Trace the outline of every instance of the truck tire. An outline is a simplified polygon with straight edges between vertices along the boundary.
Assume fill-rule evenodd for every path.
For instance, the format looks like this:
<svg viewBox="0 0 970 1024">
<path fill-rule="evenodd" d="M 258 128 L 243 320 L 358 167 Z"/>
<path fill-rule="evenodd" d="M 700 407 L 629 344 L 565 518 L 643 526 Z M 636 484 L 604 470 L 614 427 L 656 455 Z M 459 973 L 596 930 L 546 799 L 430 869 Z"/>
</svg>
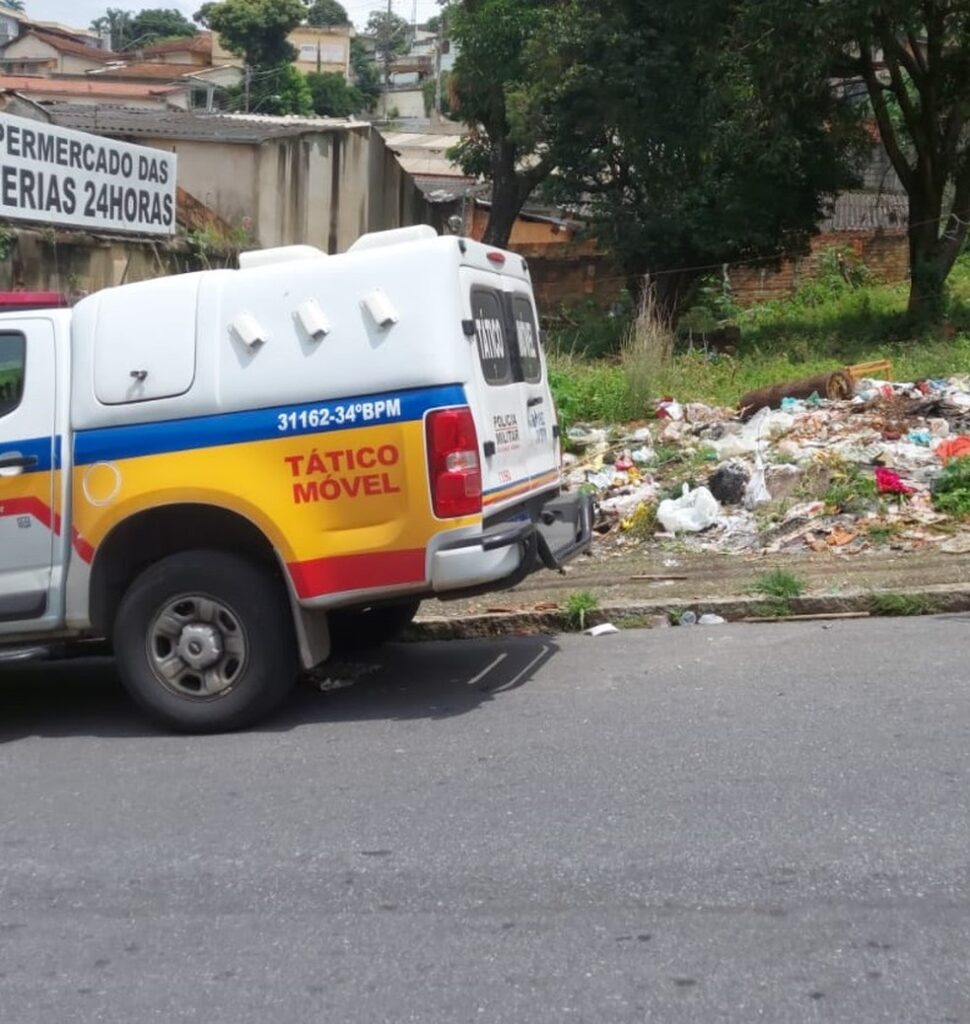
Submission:
<svg viewBox="0 0 970 1024">
<path fill-rule="evenodd" d="M 285 586 L 271 571 L 231 554 L 210 550 L 194 550 L 166 557 L 143 571 L 124 594 L 113 628 L 114 650 L 123 683 L 135 702 L 155 720 L 178 731 L 198 733 L 229 731 L 244 728 L 265 717 L 283 701 L 298 675 L 296 643 Z"/>
<path fill-rule="evenodd" d="M 329 622 L 332 649 L 334 653 L 341 654 L 378 646 L 396 638 L 413 620 L 421 604 L 418 599 L 360 609 L 335 611 L 330 613 Z"/>
</svg>

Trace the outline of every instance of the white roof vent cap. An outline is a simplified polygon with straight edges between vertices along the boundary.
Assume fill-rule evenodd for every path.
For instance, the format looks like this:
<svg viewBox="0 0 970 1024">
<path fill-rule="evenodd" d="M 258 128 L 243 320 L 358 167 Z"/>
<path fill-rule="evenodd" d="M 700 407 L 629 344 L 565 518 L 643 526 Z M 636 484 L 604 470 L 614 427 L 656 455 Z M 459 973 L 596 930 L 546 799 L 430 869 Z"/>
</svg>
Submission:
<svg viewBox="0 0 970 1024">
<path fill-rule="evenodd" d="M 327 254 L 316 247 L 308 245 L 292 245 L 251 251 L 240 253 L 239 258 L 239 269 L 245 270 L 269 266 L 326 258 Z"/>
</svg>

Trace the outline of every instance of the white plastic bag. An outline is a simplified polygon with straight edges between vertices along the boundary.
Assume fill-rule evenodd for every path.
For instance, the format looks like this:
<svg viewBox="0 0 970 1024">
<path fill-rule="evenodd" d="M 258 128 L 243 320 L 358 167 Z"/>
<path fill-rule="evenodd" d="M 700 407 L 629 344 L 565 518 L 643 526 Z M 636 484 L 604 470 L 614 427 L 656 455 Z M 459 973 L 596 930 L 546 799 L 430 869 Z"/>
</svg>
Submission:
<svg viewBox="0 0 970 1024">
<path fill-rule="evenodd" d="M 756 456 L 755 469 L 745 489 L 743 501 L 745 508 L 750 511 L 771 501 L 771 495 L 767 487 L 765 473 L 765 465 L 760 453 Z"/>
<path fill-rule="evenodd" d="M 665 530 L 671 533 L 684 532 L 701 532 L 715 523 L 720 512 L 720 505 L 706 487 L 699 487 L 692 491 L 684 483 L 682 496 L 677 499 L 667 499 L 660 503 L 657 513 L 657 518 Z"/>
</svg>

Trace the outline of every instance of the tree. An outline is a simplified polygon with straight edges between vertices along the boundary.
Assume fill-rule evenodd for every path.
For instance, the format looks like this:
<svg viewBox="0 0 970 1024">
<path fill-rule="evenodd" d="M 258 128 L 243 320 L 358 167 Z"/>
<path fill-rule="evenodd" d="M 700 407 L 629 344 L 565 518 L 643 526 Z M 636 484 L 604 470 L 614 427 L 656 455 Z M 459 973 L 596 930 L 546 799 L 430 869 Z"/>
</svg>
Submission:
<svg viewBox="0 0 970 1024">
<path fill-rule="evenodd" d="M 198 31 L 195 25 L 187 19 L 177 9 L 149 8 L 141 11 L 134 15 L 130 24 L 130 45 L 147 46 L 162 39 L 173 38 L 183 38 L 196 35 Z"/>
<path fill-rule="evenodd" d="M 307 15 L 307 24 L 318 27 L 327 27 L 350 24 L 350 20 L 347 11 L 338 0 L 315 0 L 310 5 Z"/>
<path fill-rule="evenodd" d="M 872 117 L 890 160 L 909 197 L 909 245 L 911 262 L 910 313 L 919 318 L 938 318 L 944 310 L 947 278 L 966 242 L 970 218 L 970 4 L 965 0 L 841 0 L 837 3 L 790 3 L 783 0 L 747 0 L 749 27 L 763 57 L 791 75 L 808 72 L 860 83 L 869 99 Z M 806 49 L 825 52 L 829 62 L 822 70 L 806 63 Z"/>
<path fill-rule="evenodd" d="M 371 13 L 366 24 L 366 31 L 375 38 L 376 54 L 381 61 L 388 60 L 407 51 L 410 44 L 410 25 L 405 19 L 393 12 L 381 11 L 377 10 Z"/>
<path fill-rule="evenodd" d="M 105 15 L 91 21 L 91 28 L 100 34 L 109 36 L 111 49 L 117 51 L 123 51 L 135 37 L 132 31 L 133 16 L 132 12 L 115 8 L 107 8 Z"/>
<path fill-rule="evenodd" d="M 25 5 L 24 0 L 0 0 L 0 8 L 5 8 L 20 13 L 24 13 L 25 9 Z"/>
<path fill-rule="evenodd" d="M 298 53 L 287 39 L 289 33 L 302 22 L 307 10 L 302 0 L 224 0 L 216 5 L 208 5 L 199 11 L 211 29 L 219 34 L 223 44 L 231 52 L 242 58 L 250 69 L 274 68 L 291 63 Z"/>
<path fill-rule="evenodd" d="M 307 77 L 291 64 L 287 63 L 257 70 L 252 77 L 249 88 L 248 107 L 244 106 L 247 100 L 246 87 L 241 85 L 226 89 L 226 95 L 230 109 L 238 110 L 243 109 L 255 114 L 311 116 L 314 112 L 312 94 Z"/>
<path fill-rule="evenodd" d="M 457 102 L 457 114 L 469 128 L 469 135 L 451 152 L 467 173 L 489 178 L 492 186 L 492 203 L 484 237 L 487 244 L 506 246 L 515 220 L 527 198 L 555 167 L 555 154 L 551 153 L 549 127 L 554 109 L 561 108 L 569 92 L 568 77 L 559 67 L 551 76 L 545 60 L 531 61 L 529 40 L 543 39 L 550 55 L 558 49 L 552 38 L 560 24 L 555 17 L 558 0 L 469 0 L 452 8 L 450 32 L 462 49 L 455 64 L 451 82 Z"/>
<path fill-rule="evenodd" d="M 349 85 L 342 74 L 334 72 L 311 73 L 306 76 L 312 97 L 313 112 L 319 116 L 347 117 L 367 108 L 367 102 L 357 89 Z"/>
<path fill-rule="evenodd" d="M 354 86 L 362 98 L 363 104 L 359 110 L 369 110 L 373 109 L 381 95 L 381 72 L 363 45 L 357 38 L 351 39 L 350 62 L 354 82 Z"/>
</svg>

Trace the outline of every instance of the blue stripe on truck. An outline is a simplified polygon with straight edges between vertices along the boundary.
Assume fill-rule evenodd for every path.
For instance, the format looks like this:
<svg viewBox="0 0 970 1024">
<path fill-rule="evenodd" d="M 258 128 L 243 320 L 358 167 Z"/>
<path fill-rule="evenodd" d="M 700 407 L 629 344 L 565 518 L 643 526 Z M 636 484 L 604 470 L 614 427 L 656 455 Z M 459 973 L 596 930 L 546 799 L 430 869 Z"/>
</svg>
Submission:
<svg viewBox="0 0 970 1024">
<path fill-rule="evenodd" d="M 457 384 L 431 388 L 402 391 L 305 404 L 81 431 L 75 435 L 75 464 L 79 465 L 243 443 L 419 420 L 431 409 L 467 404 L 464 389 Z"/>
</svg>

